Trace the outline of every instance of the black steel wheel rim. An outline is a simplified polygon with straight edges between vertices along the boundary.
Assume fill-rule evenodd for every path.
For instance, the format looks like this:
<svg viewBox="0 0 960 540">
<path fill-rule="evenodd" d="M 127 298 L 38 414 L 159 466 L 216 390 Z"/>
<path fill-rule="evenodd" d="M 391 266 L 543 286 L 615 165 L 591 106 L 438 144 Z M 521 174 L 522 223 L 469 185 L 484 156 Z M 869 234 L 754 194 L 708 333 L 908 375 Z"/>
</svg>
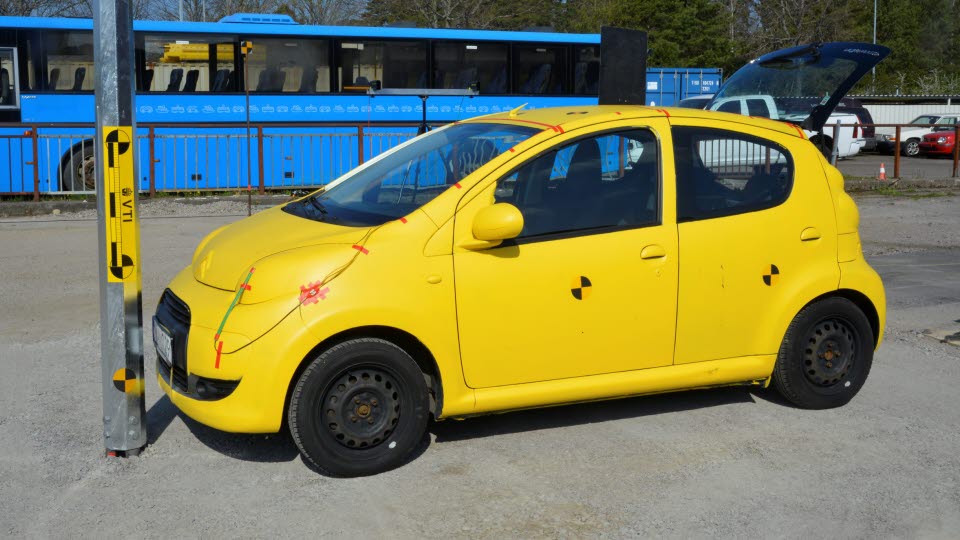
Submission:
<svg viewBox="0 0 960 540">
<path fill-rule="evenodd" d="M 342 446 L 353 449 L 365 449 L 377 446 L 385 442 L 394 431 L 399 420 L 401 407 L 401 392 L 395 376 L 382 368 L 370 366 L 351 369 L 338 376 L 326 389 L 321 403 L 318 417 L 322 423 L 321 432 L 327 433 Z"/>
<path fill-rule="evenodd" d="M 815 386 L 827 388 L 842 384 L 849 386 L 848 378 L 854 366 L 857 353 L 857 335 L 853 325 L 843 319 L 829 318 L 816 323 L 808 334 L 803 353 L 803 368 L 805 376 Z"/>
</svg>

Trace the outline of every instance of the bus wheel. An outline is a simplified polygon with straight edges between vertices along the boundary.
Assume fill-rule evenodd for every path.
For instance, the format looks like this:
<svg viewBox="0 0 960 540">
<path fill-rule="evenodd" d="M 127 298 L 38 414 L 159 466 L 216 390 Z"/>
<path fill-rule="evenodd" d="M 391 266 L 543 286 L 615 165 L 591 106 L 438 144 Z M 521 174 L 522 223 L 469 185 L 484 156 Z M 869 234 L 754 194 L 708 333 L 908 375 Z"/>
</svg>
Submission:
<svg viewBox="0 0 960 540">
<path fill-rule="evenodd" d="M 84 144 L 62 159 L 60 170 L 61 191 L 96 191 L 96 172 L 93 146 L 89 144 Z"/>
<path fill-rule="evenodd" d="M 404 351 L 388 341 L 372 338 L 359 338 L 341 343 L 324 352 L 314 359 L 299 378 L 292 393 L 288 413 L 290 431 L 304 458 L 322 473 L 338 476 L 361 476 L 379 473 L 400 466 L 420 445 L 425 434 L 429 415 L 429 397 L 423 374 L 414 360 Z"/>
</svg>

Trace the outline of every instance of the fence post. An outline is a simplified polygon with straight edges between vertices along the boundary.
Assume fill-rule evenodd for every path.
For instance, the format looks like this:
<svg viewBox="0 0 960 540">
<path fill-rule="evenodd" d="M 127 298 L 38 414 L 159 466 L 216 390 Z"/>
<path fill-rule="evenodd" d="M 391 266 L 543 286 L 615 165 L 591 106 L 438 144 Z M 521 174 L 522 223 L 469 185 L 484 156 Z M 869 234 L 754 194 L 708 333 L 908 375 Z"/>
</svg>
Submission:
<svg viewBox="0 0 960 540">
<path fill-rule="evenodd" d="M 39 159 L 38 130 L 37 126 L 33 125 L 31 129 L 31 138 L 33 159 L 31 163 L 33 170 L 33 177 L 34 183 L 33 198 L 34 202 L 39 202 L 40 198 L 40 182 Z"/>
<path fill-rule="evenodd" d="M 894 172 L 893 177 L 899 180 L 900 176 L 900 167 L 901 147 L 900 149 L 901 141 L 901 128 L 898 124 L 895 131 L 894 161 Z"/>
<path fill-rule="evenodd" d="M 258 193 L 262 195 L 265 191 L 264 164 L 264 149 L 263 126 L 257 126 L 258 148 L 258 168 L 259 176 Z"/>
<path fill-rule="evenodd" d="M 149 154 L 149 193 L 150 197 L 154 197 L 156 192 L 155 171 L 155 165 L 157 161 L 155 158 L 155 128 L 151 125 L 148 132 Z"/>
<path fill-rule="evenodd" d="M 364 130 L 362 125 L 358 125 L 358 165 L 362 165 L 364 162 Z"/>
<path fill-rule="evenodd" d="M 841 121 L 842 120 L 838 119 L 837 120 L 833 127 L 833 134 L 831 148 L 830 161 L 831 165 L 836 166 L 838 161 L 839 155 L 839 148 L 838 144 L 839 132 Z"/>
<path fill-rule="evenodd" d="M 953 162 L 952 177 L 956 178 L 958 175 L 958 163 L 960 163 L 960 125 L 955 125 L 954 132 Z"/>
</svg>

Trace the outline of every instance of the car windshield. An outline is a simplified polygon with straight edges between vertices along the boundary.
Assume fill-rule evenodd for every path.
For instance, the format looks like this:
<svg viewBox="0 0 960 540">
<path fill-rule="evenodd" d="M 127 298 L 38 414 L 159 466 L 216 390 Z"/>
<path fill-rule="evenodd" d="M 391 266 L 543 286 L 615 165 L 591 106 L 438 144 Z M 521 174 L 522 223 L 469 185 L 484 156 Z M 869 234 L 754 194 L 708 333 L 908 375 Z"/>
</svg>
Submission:
<svg viewBox="0 0 960 540">
<path fill-rule="evenodd" d="M 940 118 L 939 116 L 931 115 L 926 115 L 915 118 L 911 123 L 912 124 L 924 125 L 935 124 Z"/>
<path fill-rule="evenodd" d="M 725 98 L 747 96 L 758 97 L 769 96 L 776 105 L 779 119 L 799 124 L 809 116 L 818 105 L 825 104 L 845 81 L 858 69 L 858 63 L 849 59 L 818 54 L 812 51 L 807 54 L 795 54 L 790 56 L 774 58 L 768 61 L 756 60 L 737 71 L 724 85 L 714 98 L 714 104 Z"/>
<path fill-rule="evenodd" d="M 464 123 L 446 127 L 418 137 L 408 144 L 398 147 L 327 190 L 288 204 L 282 209 L 287 213 L 318 221 L 328 221 L 345 226 L 375 226 L 408 215 L 507 150 L 538 132 L 537 128 L 494 123 Z"/>
</svg>

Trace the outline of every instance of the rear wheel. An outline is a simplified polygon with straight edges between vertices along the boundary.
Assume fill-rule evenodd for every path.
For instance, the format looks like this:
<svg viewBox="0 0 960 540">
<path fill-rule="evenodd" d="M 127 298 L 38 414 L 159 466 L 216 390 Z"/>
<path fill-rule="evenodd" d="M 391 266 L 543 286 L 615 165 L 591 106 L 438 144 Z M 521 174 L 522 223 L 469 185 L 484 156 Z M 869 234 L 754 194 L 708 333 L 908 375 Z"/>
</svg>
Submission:
<svg viewBox="0 0 960 540">
<path fill-rule="evenodd" d="M 429 413 L 428 391 L 422 373 L 414 360 L 402 349 L 384 340 L 372 338 L 361 338 L 339 344 L 314 359 L 300 377 L 292 394 L 288 415 L 290 431 L 304 458 L 321 472 L 338 476 L 364 476 L 386 471 L 402 464 L 417 447 L 425 434 Z"/>
<path fill-rule="evenodd" d="M 773 375 L 775 386 L 780 394 L 790 402 L 802 408 L 823 409 L 841 406 L 847 403 L 857 394 L 867 378 L 872 364 L 874 337 L 868 320 L 856 305 L 844 298 L 828 298 L 814 303 L 804 308 L 791 323 L 780 349 Z"/>
<path fill-rule="evenodd" d="M 919 139 L 912 138 L 904 142 L 902 146 L 902 154 L 906 156 L 913 157 L 918 155 L 920 151 L 919 143 L 920 144 Z"/>
<path fill-rule="evenodd" d="M 60 169 L 61 191 L 96 191 L 96 179 L 94 149 L 92 145 L 85 144 L 75 149 L 62 159 Z"/>
</svg>

